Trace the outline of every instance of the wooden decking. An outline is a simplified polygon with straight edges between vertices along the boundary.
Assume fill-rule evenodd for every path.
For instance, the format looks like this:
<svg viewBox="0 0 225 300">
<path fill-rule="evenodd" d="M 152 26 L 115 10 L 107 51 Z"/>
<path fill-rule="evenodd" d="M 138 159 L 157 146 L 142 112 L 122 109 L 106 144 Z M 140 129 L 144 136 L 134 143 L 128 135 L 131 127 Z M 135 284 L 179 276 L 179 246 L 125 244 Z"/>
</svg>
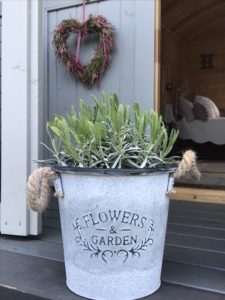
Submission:
<svg viewBox="0 0 225 300">
<path fill-rule="evenodd" d="M 19 254 L 15 252 L 0 250 L 1 262 L 1 273 L 5 275 L 0 277 L 0 298 L 10 300 L 43 300 L 47 299 L 56 300 L 82 300 L 86 299 L 70 292 L 65 283 L 65 276 L 64 263 L 59 261 L 55 261 L 48 259 L 37 257 L 33 257 L 29 255 Z M 162 285 L 158 291 L 152 295 L 138 300 L 173 300 L 177 299 L 182 300 L 224 300 L 224 295 L 216 293 L 203 291 L 182 286 L 165 283 L 163 281 Z M 34 297 L 35 295 L 39 297 Z"/>
<path fill-rule="evenodd" d="M 196 203 L 197 202 L 209 203 L 220 204 L 225 204 L 225 190 L 206 189 L 202 188 L 181 187 L 174 186 L 174 193 L 171 194 L 171 199 L 175 200 L 192 201 Z"/>
<path fill-rule="evenodd" d="M 176 201 L 171 201 L 171 204 L 169 217 L 165 252 L 164 259 L 164 267 L 163 278 L 166 282 L 170 282 L 212 291 L 217 291 L 225 294 L 225 209 L 225 205 L 216 204 Z"/>
<path fill-rule="evenodd" d="M 168 282 L 218 292 L 225 293 L 225 205 L 216 204 L 180 201 L 171 201 L 170 208 L 164 258 L 163 273 L 162 277 L 165 282 Z M 47 242 L 61 242 L 60 225 L 58 214 L 57 202 L 54 202 L 48 211 L 46 218 L 43 219 L 44 231 L 41 240 Z"/>
<path fill-rule="evenodd" d="M 217 299 L 218 293 L 224 296 L 225 290 L 225 205 L 218 204 L 200 203 L 180 201 L 171 201 L 164 259 L 162 277 L 164 290 L 169 289 L 166 284 L 172 284 L 176 286 L 190 287 L 212 292 L 210 299 Z M 63 251 L 57 202 L 55 201 L 51 206 L 43 218 L 43 234 L 37 238 L 25 238 L 1 237 L 2 241 L 0 244 L 0 250 L 8 252 L 9 251 L 31 256 L 45 260 L 55 262 L 55 264 L 63 264 Z M 198 300 L 202 298 L 196 295 L 196 298 L 188 298 Z M 153 299 L 166 299 L 163 297 L 157 297 Z M 183 296 L 178 299 L 187 299 Z M 59 276 L 65 277 L 64 273 Z M 167 298 L 171 300 L 176 298 Z"/>
<path fill-rule="evenodd" d="M 212 189 L 221 190 L 225 191 L 225 161 L 207 161 L 203 160 L 205 161 L 198 161 L 198 167 L 201 173 L 201 178 L 199 182 L 194 179 L 189 175 L 185 176 L 181 178 L 176 181 L 176 186 L 181 186 L 198 188 L 207 189 Z"/>
<path fill-rule="evenodd" d="M 198 167 L 201 173 L 200 181 L 197 181 L 189 175 L 183 177 L 175 181 L 175 189 L 176 193 L 172 194 L 171 198 L 175 200 L 187 200 L 196 202 L 225 204 L 225 161 L 208 161 L 204 160 L 202 161 L 198 161 Z"/>
</svg>

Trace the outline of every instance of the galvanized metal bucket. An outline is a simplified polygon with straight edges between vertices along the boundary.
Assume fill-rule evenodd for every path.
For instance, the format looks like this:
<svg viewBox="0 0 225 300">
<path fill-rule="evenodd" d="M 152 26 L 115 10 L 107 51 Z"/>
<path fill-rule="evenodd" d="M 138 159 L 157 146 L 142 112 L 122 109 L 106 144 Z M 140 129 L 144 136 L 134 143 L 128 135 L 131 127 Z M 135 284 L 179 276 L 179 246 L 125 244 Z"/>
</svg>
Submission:
<svg viewBox="0 0 225 300">
<path fill-rule="evenodd" d="M 151 294 L 159 289 L 165 239 L 169 203 L 168 196 L 168 191 L 172 188 L 173 180 L 170 175 L 171 171 L 152 173 L 131 174 L 117 173 L 104 174 L 80 172 L 69 172 L 60 170 L 60 176 L 55 182 L 56 192 L 64 191 L 64 198 L 59 199 L 60 215 L 62 231 L 67 284 L 70 290 L 77 294 L 91 299 L 104 300 L 127 300 L 140 298 Z"/>
</svg>

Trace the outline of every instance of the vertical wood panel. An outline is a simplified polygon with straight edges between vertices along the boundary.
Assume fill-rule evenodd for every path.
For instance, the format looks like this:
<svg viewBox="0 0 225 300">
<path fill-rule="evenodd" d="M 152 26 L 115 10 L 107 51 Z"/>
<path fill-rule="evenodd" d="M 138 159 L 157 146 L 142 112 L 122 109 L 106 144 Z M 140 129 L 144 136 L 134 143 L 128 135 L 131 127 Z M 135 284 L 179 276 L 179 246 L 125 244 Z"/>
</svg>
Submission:
<svg viewBox="0 0 225 300">
<path fill-rule="evenodd" d="M 161 0 L 155 0 L 154 20 L 155 28 L 155 35 L 154 39 L 155 43 L 154 54 L 154 109 L 158 112 L 160 112 L 160 67 L 161 63 L 160 59 L 161 47 L 161 42 L 160 44 L 161 38 Z"/>
<path fill-rule="evenodd" d="M 207 97 L 213 100 L 217 106 L 225 111 L 225 54 L 225 42 L 223 34 L 222 36 L 213 38 L 206 38 L 195 41 L 184 43 L 185 55 L 184 59 L 186 63 L 187 71 L 187 79 L 197 95 L 202 95 Z M 201 68 L 201 60 L 200 58 L 202 54 L 210 54 L 214 54 L 213 61 L 214 68 L 205 70 Z"/>
<path fill-rule="evenodd" d="M 59 9 L 55 5 L 52 10 L 50 5 L 51 1 L 46 1 L 46 6 L 51 8 L 48 12 L 48 35 L 47 39 L 48 57 L 48 82 L 46 88 L 48 92 L 49 112 L 48 119 L 52 119 L 55 114 L 61 114 L 65 115 L 70 109 L 72 104 L 77 109 L 80 97 L 89 104 L 92 104 L 91 95 L 99 95 L 104 91 L 108 93 L 117 92 L 122 103 L 133 105 L 134 100 L 139 100 L 144 108 L 153 108 L 154 60 L 154 1 L 132 0 L 106 0 L 108 1 L 86 2 L 86 19 L 90 14 L 95 15 L 103 15 L 114 25 L 115 29 L 114 33 L 115 49 L 113 53 L 112 61 L 100 82 L 100 86 L 95 85 L 90 89 L 86 88 L 81 82 L 67 75 L 63 65 L 56 63 L 55 56 L 52 45 L 52 32 L 58 23 L 63 20 L 72 17 L 82 21 L 82 10 L 81 1 L 77 1 L 70 7 L 63 7 L 63 1 L 57 1 Z M 88 61 L 90 57 L 97 45 L 96 41 L 92 42 L 86 40 L 81 43 L 80 59 L 83 63 Z M 74 36 L 71 48 L 75 53 L 75 46 L 76 40 Z M 54 227 L 57 223 L 57 219 L 52 224 L 48 223 Z M 46 217 L 43 224 L 50 222 Z M 56 5 L 56 0 L 53 4 Z"/>
<path fill-rule="evenodd" d="M 79 109 L 79 100 L 82 99 L 88 104 L 92 105 L 91 95 L 97 95 L 98 91 L 96 85 L 89 89 L 83 85 L 80 81 L 74 79 L 77 89 L 76 101 L 77 105 L 77 109 Z M 95 53 L 95 50 L 97 46 L 97 42 L 96 38 L 91 38 L 81 42 L 81 47 L 80 56 L 81 62 L 88 62 L 93 54 Z M 94 15 L 98 15 L 98 11 L 99 3 L 87 3 L 86 6 L 86 20 L 90 14 Z M 77 16 L 78 20 L 82 21 L 83 16 L 82 11 L 82 6 L 80 6 L 76 9 L 77 11 Z"/>
<path fill-rule="evenodd" d="M 113 54 L 112 62 L 109 67 L 109 68 L 106 72 L 100 83 L 99 92 L 103 90 L 108 93 L 115 92 L 117 92 L 119 96 L 120 90 L 119 91 L 120 83 L 120 54 L 122 50 L 119 41 L 120 34 L 121 30 L 120 23 L 120 1 L 104 1 L 99 3 L 99 8 L 98 13 L 101 15 L 105 16 L 115 27 L 114 37 L 116 48 Z"/>
<path fill-rule="evenodd" d="M 154 108 L 154 1 L 149 1 L 141 0 L 139 1 L 135 1 L 135 82 L 134 80 L 135 90 L 134 99 L 141 102 L 140 103 L 143 108 Z"/>
<path fill-rule="evenodd" d="M 63 1 L 58 1 L 59 8 L 56 6 L 48 11 L 48 50 L 49 82 L 47 86 L 49 98 L 49 119 L 53 118 L 54 114 L 61 114 L 65 115 L 70 109 L 72 104 L 77 108 L 80 97 L 88 103 L 92 103 L 91 99 L 91 95 L 100 95 L 103 90 L 108 93 L 117 92 L 120 98 L 121 102 L 132 105 L 135 100 L 139 100 L 143 108 L 153 108 L 154 78 L 154 1 L 134 0 L 135 1 L 107 0 L 107 1 L 89 2 L 86 3 L 86 18 L 91 14 L 95 15 L 99 14 L 105 16 L 115 27 L 114 37 L 116 48 L 114 51 L 112 61 L 100 83 L 100 86 L 95 85 L 90 90 L 77 80 L 67 75 L 63 65 L 56 63 L 55 56 L 52 46 L 52 32 L 57 24 L 63 20 L 71 17 L 76 18 L 82 21 L 82 9 L 81 2 L 76 1 L 74 5 L 68 8 L 63 8 Z M 80 55 L 82 63 L 88 61 L 92 52 L 96 47 L 96 40 L 93 44 L 86 40 L 81 46 L 81 53 Z M 71 49 L 75 52 L 75 42 L 73 37 Z M 47 1 L 47 7 L 51 2 Z"/>
<path fill-rule="evenodd" d="M 56 112 L 61 114 L 64 115 L 71 109 L 71 105 L 76 103 L 76 86 L 74 83 L 74 78 L 73 78 L 69 75 L 65 69 L 63 64 L 61 63 L 57 63 L 56 67 L 58 68 L 56 69 L 57 75 L 57 79 L 55 87 L 56 91 L 56 103 L 57 101 L 56 108 Z M 76 11 L 73 7 L 69 9 L 58 10 L 57 15 L 57 24 L 59 24 L 62 20 L 72 18 L 76 18 Z M 74 38 L 72 38 L 69 43 L 72 52 L 76 51 L 75 50 L 75 47 Z M 53 110 L 52 112 L 52 117 L 55 112 Z M 53 55 L 55 56 L 54 52 Z"/>
<path fill-rule="evenodd" d="M 54 54 L 54 50 L 52 44 L 52 32 L 56 26 L 57 22 L 56 16 L 56 12 L 52 12 L 48 14 L 47 23 L 47 39 L 46 37 L 47 43 L 47 63 L 48 67 L 47 72 L 47 89 L 48 93 L 46 94 L 48 98 L 44 100 L 48 103 L 48 117 L 52 120 L 53 114 L 57 112 L 57 91 L 56 87 L 57 79 L 57 69 L 58 65 Z"/>
<path fill-rule="evenodd" d="M 39 57 L 40 42 L 39 35 L 41 31 L 42 18 L 40 18 L 40 13 L 42 10 L 41 3 L 37 1 L 30 1 L 30 8 L 29 12 L 30 16 L 29 21 L 30 28 L 29 37 L 29 49 L 30 55 L 28 64 L 30 65 L 29 72 L 29 77 L 30 85 L 28 89 L 29 108 L 28 117 L 28 128 L 29 141 L 28 150 L 29 154 L 28 161 L 28 174 L 38 167 L 35 161 L 39 156 L 40 142 L 40 138 L 39 134 L 42 129 L 40 125 L 40 110 L 39 112 L 40 106 L 40 72 L 41 66 L 39 62 L 40 55 Z M 41 214 L 39 214 L 30 209 L 29 212 L 30 216 L 29 221 L 29 234 L 34 235 L 40 234 L 42 229 Z"/>
<path fill-rule="evenodd" d="M 28 168 L 28 130 L 27 126 L 28 110 L 28 88 L 29 70 L 28 59 L 29 55 L 28 48 L 28 3 L 26 0 L 16 1 L 11 1 L 3 1 L 2 5 L 4 18 L 3 19 L 3 32 L 2 39 L 3 43 L 2 56 L 3 60 L 2 67 L 2 71 L 4 75 L 2 79 L 2 171 L 1 186 L 2 190 L 1 209 L 1 233 L 19 235 L 28 235 L 28 211 L 26 201 L 26 184 Z M 17 20 L 16 27 L 14 21 Z M 18 11 L 20 16 L 18 19 Z"/>
<path fill-rule="evenodd" d="M 161 64 L 161 109 L 163 114 L 166 103 L 167 104 L 172 104 L 175 113 L 177 103 L 176 102 L 176 97 L 177 89 L 181 87 L 184 82 L 182 77 L 183 73 L 183 67 L 182 44 L 180 40 L 176 36 L 173 32 L 168 30 L 167 28 L 163 27 L 162 30 L 162 41 Z M 173 91 L 167 91 L 164 87 L 169 83 L 173 83 Z"/>
<path fill-rule="evenodd" d="M 135 1 L 125 0 L 127 1 L 121 1 L 120 20 L 121 20 L 120 41 L 119 47 L 123 50 L 120 55 L 120 94 L 121 100 L 125 102 L 125 103 L 129 103 L 133 98 L 134 93 L 135 89 L 134 83 L 135 77 L 134 67 L 135 55 L 135 48 L 134 31 L 135 25 L 134 21 L 135 11 Z"/>
<path fill-rule="evenodd" d="M 40 227 L 41 223 L 38 214 L 29 210 L 27 206 L 26 196 L 26 186 L 28 174 L 36 167 L 32 160 L 38 158 L 39 142 L 39 107 L 40 85 L 39 70 L 40 66 L 39 61 L 39 25 L 41 9 L 40 2 L 36 1 L 23 0 L 19 1 L 14 0 L 10 1 L 4 0 L 2 3 L 3 20 L 2 49 L 2 56 L 3 60 L 2 69 L 3 76 L 2 81 L 2 154 L 1 161 L 2 165 L 1 192 L 1 233 L 5 234 L 20 235 L 36 234 L 40 233 Z M 20 16 L 18 19 L 18 12 Z M 15 26 L 15 19 L 17 22 Z"/>
</svg>

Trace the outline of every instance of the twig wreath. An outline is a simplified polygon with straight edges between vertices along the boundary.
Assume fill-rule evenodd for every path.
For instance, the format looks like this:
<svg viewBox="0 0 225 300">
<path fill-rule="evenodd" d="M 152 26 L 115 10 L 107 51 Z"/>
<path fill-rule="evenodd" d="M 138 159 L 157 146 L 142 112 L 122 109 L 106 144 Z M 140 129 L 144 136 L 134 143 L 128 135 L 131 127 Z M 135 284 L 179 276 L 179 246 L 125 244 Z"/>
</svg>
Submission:
<svg viewBox="0 0 225 300">
<path fill-rule="evenodd" d="M 109 23 L 105 17 L 101 16 L 94 16 L 90 15 L 88 19 L 84 22 L 80 22 L 74 19 L 63 20 L 56 28 L 53 33 L 53 45 L 55 49 L 55 54 L 58 60 L 63 62 L 68 73 L 80 80 L 85 85 L 90 88 L 96 81 L 99 82 L 107 68 L 110 62 L 112 57 L 113 43 L 113 26 Z M 99 42 L 97 50 L 95 54 L 91 59 L 89 63 L 85 64 L 81 63 L 79 58 L 80 44 L 80 39 L 87 36 L 90 36 L 95 33 L 97 33 L 99 38 Z M 68 42 L 69 37 L 74 34 L 78 34 L 77 50 L 75 56 L 71 51 Z"/>
</svg>

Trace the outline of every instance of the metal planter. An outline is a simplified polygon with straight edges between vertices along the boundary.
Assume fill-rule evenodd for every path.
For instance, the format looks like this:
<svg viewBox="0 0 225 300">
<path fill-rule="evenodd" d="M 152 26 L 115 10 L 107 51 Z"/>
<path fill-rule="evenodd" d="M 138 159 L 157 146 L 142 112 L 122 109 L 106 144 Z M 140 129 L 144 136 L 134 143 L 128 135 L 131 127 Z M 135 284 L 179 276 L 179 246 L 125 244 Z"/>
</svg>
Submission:
<svg viewBox="0 0 225 300">
<path fill-rule="evenodd" d="M 79 173 L 61 171 L 60 179 L 55 180 L 55 187 L 57 192 L 64 191 L 64 198 L 59 199 L 60 215 L 62 231 L 67 284 L 70 290 L 77 294 L 91 299 L 104 300 L 127 300 L 140 298 L 151 294 L 159 289 L 165 239 L 169 202 L 167 193 L 172 187 L 173 181 L 170 176 L 170 171 L 166 172 L 135 174 L 113 174 Z"/>
</svg>

